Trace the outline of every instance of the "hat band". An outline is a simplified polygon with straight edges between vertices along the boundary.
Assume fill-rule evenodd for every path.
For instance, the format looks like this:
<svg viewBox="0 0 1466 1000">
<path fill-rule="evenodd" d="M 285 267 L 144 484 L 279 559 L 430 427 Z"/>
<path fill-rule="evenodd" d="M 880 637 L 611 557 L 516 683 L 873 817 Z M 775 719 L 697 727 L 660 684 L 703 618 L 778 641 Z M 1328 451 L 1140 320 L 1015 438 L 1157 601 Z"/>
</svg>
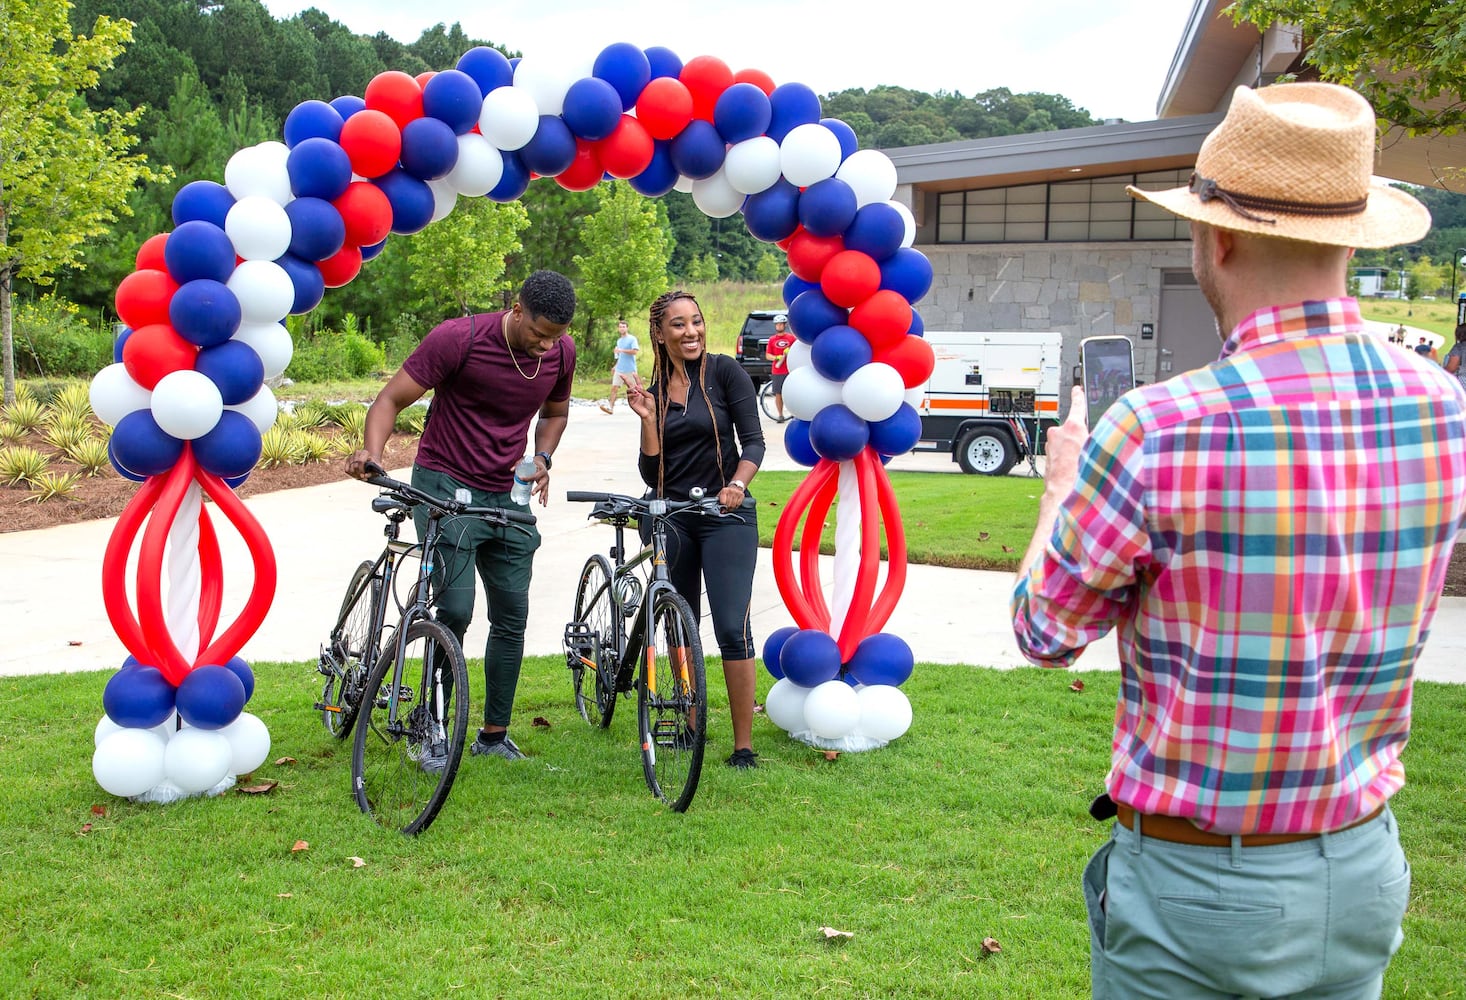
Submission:
<svg viewBox="0 0 1466 1000">
<path fill-rule="evenodd" d="M 1205 203 L 1218 199 L 1243 217 L 1259 223 L 1274 224 L 1279 220 L 1258 215 L 1249 210 L 1321 217 L 1336 217 L 1358 215 L 1367 209 L 1367 196 L 1351 202 L 1329 203 L 1307 203 L 1249 195 L 1221 188 L 1215 180 L 1192 173 L 1187 189 Z"/>
</svg>

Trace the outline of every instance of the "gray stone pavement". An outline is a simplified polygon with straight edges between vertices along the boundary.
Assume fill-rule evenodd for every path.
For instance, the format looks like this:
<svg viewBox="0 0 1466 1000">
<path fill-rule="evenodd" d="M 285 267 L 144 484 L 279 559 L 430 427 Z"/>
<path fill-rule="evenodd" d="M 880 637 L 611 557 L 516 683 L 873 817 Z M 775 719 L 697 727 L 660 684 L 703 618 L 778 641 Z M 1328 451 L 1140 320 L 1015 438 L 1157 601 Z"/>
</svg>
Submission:
<svg viewBox="0 0 1466 1000">
<path fill-rule="evenodd" d="M 106 520 L 0 535 L 0 619 L 8 636 L 0 650 L 0 676 L 115 668 L 127 654 L 106 619 L 100 587 L 101 557 L 115 521 Z M 266 621 L 241 652 L 250 661 L 313 661 L 337 611 L 347 581 L 356 564 L 380 552 L 382 518 L 368 509 L 374 489 L 345 477 L 339 483 L 257 496 L 246 503 L 271 536 L 278 564 L 279 588 Z M 556 457 L 549 507 L 535 507 L 544 544 L 536 557 L 526 649 L 529 654 L 558 654 L 580 568 L 588 554 L 610 548 L 612 530 L 587 520 L 588 506 L 564 501 L 566 490 L 641 491 L 635 468 L 637 423 L 624 404 L 609 417 L 590 403 L 576 403 Z M 1003 669 L 1023 665 L 1007 620 L 1011 575 L 911 565 L 900 603 L 886 628 L 909 641 L 920 663 L 982 664 Z M 1444 598 L 1417 674 L 1424 679 L 1466 683 L 1466 598 Z M 769 551 L 760 550 L 754 589 L 753 628 L 758 640 L 792 621 L 776 590 Z M 252 579 L 245 545 L 224 525 L 220 525 L 226 577 L 223 628 L 240 609 Z M 914 454 L 895 459 L 890 468 L 960 475 L 947 455 Z M 1111 637 L 1090 647 L 1078 663 L 1080 669 L 1117 669 L 1116 641 Z M 764 469 L 797 469 L 783 451 L 780 426 L 765 420 L 769 447 Z M 482 656 L 486 632 L 481 595 L 465 646 L 470 657 Z M 832 562 L 820 561 L 826 595 L 832 591 Z M 712 646 L 711 623 L 704 622 L 704 644 Z"/>
</svg>

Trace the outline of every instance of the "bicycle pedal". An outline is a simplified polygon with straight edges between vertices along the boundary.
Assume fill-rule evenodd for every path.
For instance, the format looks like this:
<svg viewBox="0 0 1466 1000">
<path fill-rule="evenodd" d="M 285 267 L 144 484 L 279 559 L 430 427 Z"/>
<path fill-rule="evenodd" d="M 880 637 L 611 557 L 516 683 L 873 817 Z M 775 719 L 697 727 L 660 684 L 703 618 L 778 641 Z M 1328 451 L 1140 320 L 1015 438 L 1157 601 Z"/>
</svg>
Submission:
<svg viewBox="0 0 1466 1000">
<path fill-rule="evenodd" d="M 338 705 L 328 705 L 321 702 L 317 702 L 313 705 L 313 709 L 317 711 L 328 712 L 339 714 L 343 712 L 343 708 Z"/>
</svg>

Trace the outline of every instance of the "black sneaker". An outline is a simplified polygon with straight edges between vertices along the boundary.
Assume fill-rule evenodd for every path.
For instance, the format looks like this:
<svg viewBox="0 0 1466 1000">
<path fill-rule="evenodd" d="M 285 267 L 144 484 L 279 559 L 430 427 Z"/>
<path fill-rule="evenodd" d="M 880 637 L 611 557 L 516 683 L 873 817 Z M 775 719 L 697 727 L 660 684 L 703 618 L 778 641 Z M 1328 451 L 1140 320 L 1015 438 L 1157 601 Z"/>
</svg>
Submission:
<svg viewBox="0 0 1466 1000">
<path fill-rule="evenodd" d="M 470 754 L 474 756 L 497 756 L 510 761 L 524 760 L 529 758 L 506 736 L 501 740 L 491 742 L 486 740 L 481 730 L 470 748 Z"/>
<path fill-rule="evenodd" d="M 736 750 L 726 759 L 726 764 L 731 767 L 741 769 L 757 768 L 757 755 L 751 748 L 741 748 Z"/>
</svg>

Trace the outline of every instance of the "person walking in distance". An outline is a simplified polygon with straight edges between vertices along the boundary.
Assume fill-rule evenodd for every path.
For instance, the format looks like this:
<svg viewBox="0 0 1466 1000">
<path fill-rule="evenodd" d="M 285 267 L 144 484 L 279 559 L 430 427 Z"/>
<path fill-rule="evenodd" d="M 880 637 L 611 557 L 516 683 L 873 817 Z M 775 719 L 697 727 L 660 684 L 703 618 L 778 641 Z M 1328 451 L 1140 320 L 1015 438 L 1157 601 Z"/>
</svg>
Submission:
<svg viewBox="0 0 1466 1000">
<path fill-rule="evenodd" d="M 782 387 L 788 375 L 788 363 L 787 352 L 796 339 L 787 327 L 787 315 L 779 314 L 774 317 L 775 331 L 767 343 L 765 356 L 771 363 L 771 376 L 778 423 L 783 423 L 788 419 L 785 414 L 782 393 Z"/>
<path fill-rule="evenodd" d="M 411 484 L 439 496 L 466 490 L 475 506 L 519 507 L 510 495 L 516 468 L 525 457 L 530 423 L 534 422 L 532 494 L 547 504 L 552 456 L 566 427 L 575 361 L 575 346 L 567 331 L 577 304 L 572 285 L 562 274 L 542 269 L 528 276 L 510 310 L 452 318 L 432 329 L 378 395 L 368 410 L 363 447 L 348 458 L 347 473 L 364 480 L 368 462 L 378 463 L 399 412 L 433 388 L 434 397 L 412 471 Z M 475 568 L 485 587 L 490 628 L 484 656 L 485 691 L 482 727 L 469 751 L 518 761 L 526 756 L 507 735 L 522 660 L 533 556 L 541 541 L 537 529 L 514 525 L 493 526 L 473 517 L 443 519 L 434 577 L 437 617 L 462 641 L 473 614 Z M 415 514 L 419 538 L 425 533 L 426 512 Z"/>
<path fill-rule="evenodd" d="M 636 337 L 630 334 L 627 322 L 623 319 L 617 322 L 617 339 L 614 349 L 614 360 L 607 402 L 600 405 L 603 412 L 611 415 L 614 411 L 618 387 L 624 385 L 629 389 L 640 385 L 637 370 L 637 358 L 639 354 L 639 345 Z"/>
<path fill-rule="evenodd" d="M 1048 438 L 1048 465 L 1035 534 L 1020 564 L 1012 601 L 1015 636 L 1028 660 L 1066 667 L 1092 642 L 1117 629 L 1122 673 L 1106 790 L 1091 812 L 1116 821 L 1084 873 L 1095 998 L 1377 998 L 1401 933 L 1411 877 L 1389 802 L 1406 780 L 1400 755 L 1410 735 L 1412 671 L 1430 630 L 1453 545 L 1466 517 L 1466 389 L 1437 365 L 1370 335 L 1346 286 L 1350 250 L 1416 242 L 1431 227 L 1427 209 L 1405 192 L 1372 182 L 1377 116 L 1363 97 L 1330 83 L 1237 88 L 1225 117 L 1203 144 L 1188 187 L 1131 193 L 1190 221 L 1194 272 L 1224 338 L 1218 362 L 1123 394 L 1087 433 L 1082 398 Z"/>
</svg>

